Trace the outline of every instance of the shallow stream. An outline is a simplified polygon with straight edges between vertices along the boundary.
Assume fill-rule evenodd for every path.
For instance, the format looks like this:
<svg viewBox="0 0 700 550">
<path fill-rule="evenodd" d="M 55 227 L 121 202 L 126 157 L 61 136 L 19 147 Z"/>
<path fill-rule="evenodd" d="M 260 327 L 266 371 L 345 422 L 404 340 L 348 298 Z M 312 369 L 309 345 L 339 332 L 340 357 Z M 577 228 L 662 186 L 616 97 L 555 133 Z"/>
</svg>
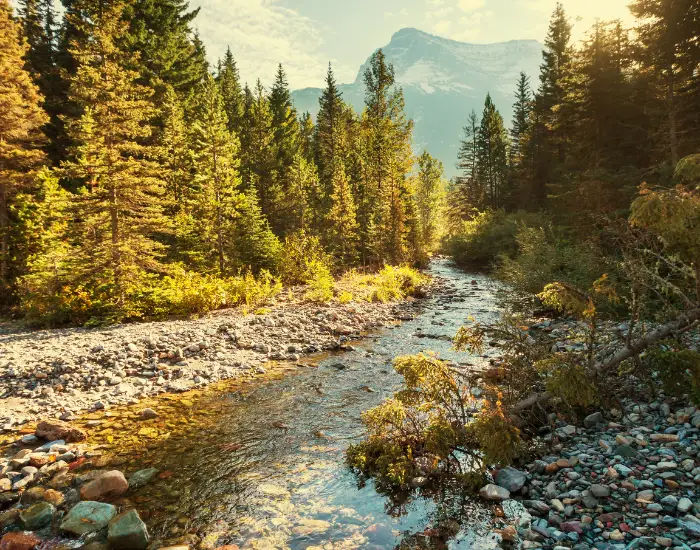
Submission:
<svg viewBox="0 0 700 550">
<path fill-rule="evenodd" d="M 486 276 L 464 274 L 442 259 L 432 263 L 430 273 L 443 280 L 440 291 L 425 299 L 415 318 L 353 343 L 354 350 L 322 358 L 317 367 L 292 370 L 279 378 L 224 392 L 207 392 L 191 405 L 193 411 L 205 414 L 206 421 L 184 421 L 169 432 L 169 436 L 126 460 L 124 471 L 155 466 L 161 472 L 154 482 L 133 493 L 131 500 L 148 525 L 154 539 L 164 545 L 204 537 L 199 547 L 214 548 L 226 544 L 260 549 L 439 548 L 494 548 L 487 524 L 488 512 L 477 503 L 448 490 L 436 495 L 415 494 L 401 500 L 378 493 L 371 482 L 362 487 L 345 463 L 345 448 L 362 436 L 361 413 L 390 396 L 402 382 L 390 365 L 394 356 L 430 350 L 463 365 L 487 361 L 487 357 L 475 357 L 451 351 L 451 338 L 470 315 L 479 320 L 493 320 L 498 314 L 495 284 Z M 459 534 L 447 540 L 434 527 L 456 519 L 461 525 Z"/>
</svg>

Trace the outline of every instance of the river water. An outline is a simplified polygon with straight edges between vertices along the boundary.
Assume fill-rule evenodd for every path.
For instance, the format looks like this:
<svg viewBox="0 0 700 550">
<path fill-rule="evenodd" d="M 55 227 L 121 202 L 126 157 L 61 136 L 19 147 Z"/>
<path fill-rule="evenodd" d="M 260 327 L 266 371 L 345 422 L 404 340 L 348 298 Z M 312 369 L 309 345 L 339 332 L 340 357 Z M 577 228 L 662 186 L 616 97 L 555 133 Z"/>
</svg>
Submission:
<svg viewBox="0 0 700 550">
<path fill-rule="evenodd" d="M 157 467 L 162 475 L 134 495 L 133 503 L 146 521 L 155 541 L 164 545 L 197 538 L 199 548 L 213 548 L 226 544 L 258 549 L 494 548 L 496 544 L 489 535 L 487 511 L 478 503 L 447 487 L 430 494 L 388 495 L 379 494 L 371 481 L 362 486 L 345 464 L 345 449 L 362 436 L 361 413 L 391 396 L 402 381 L 390 366 L 394 356 L 432 350 L 444 358 L 466 365 L 486 361 L 488 357 L 474 357 L 451 350 L 451 338 L 469 316 L 488 321 L 497 317 L 496 285 L 486 276 L 465 274 L 443 259 L 432 262 L 429 273 L 442 279 L 441 291 L 424 300 L 415 318 L 393 328 L 387 328 L 352 344 L 355 350 L 323 358 L 316 368 L 297 369 L 277 380 L 266 381 L 241 390 L 209 393 L 193 406 L 209 412 L 206 423 L 186 423 L 171 432 L 169 438 L 141 453 L 129 467 Z M 447 539 L 434 528 L 455 519 L 461 526 L 458 534 Z"/>
</svg>

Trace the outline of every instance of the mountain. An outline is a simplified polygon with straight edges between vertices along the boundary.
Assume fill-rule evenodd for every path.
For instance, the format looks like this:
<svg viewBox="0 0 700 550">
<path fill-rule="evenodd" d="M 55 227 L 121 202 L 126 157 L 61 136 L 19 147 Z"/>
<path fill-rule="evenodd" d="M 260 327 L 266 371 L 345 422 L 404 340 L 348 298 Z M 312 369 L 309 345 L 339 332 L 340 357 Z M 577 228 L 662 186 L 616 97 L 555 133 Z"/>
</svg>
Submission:
<svg viewBox="0 0 700 550">
<path fill-rule="evenodd" d="M 457 152 L 468 113 L 473 109 L 480 115 L 486 94 L 490 92 L 494 102 L 508 125 L 511 118 L 514 91 L 519 72 L 524 71 L 535 82 L 541 61 L 542 44 L 535 40 L 515 40 L 501 43 L 483 44 L 464 43 L 443 38 L 412 28 L 405 28 L 394 34 L 389 44 L 382 48 L 389 62 L 394 65 L 397 83 L 403 88 L 406 101 L 406 113 L 415 121 L 414 146 L 416 153 L 426 149 L 444 163 L 446 176 L 451 177 L 456 174 Z M 360 113 L 364 102 L 364 88 L 363 75 L 368 64 L 368 59 L 360 68 L 354 83 L 339 85 L 345 100 Z M 294 103 L 299 112 L 307 111 L 316 116 L 321 88 L 307 88 L 292 92 Z"/>
</svg>

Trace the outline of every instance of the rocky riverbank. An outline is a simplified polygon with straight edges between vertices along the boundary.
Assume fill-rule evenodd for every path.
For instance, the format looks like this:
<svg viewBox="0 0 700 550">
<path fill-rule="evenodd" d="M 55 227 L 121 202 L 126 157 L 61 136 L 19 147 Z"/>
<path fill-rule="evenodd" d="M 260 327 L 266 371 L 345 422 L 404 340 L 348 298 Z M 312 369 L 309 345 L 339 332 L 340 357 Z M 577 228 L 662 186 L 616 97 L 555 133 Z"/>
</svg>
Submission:
<svg viewBox="0 0 700 550">
<path fill-rule="evenodd" d="M 262 314 L 244 314 L 239 310 L 221 311 L 196 320 L 181 320 L 121 325 L 98 329 L 73 328 L 56 330 L 5 332 L 0 334 L 0 428 L 10 431 L 25 423 L 46 417 L 56 417 L 68 420 L 79 411 L 109 408 L 114 405 L 134 403 L 145 397 L 167 392 L 182 392 L 218 381 L 263 371 L 274 361 L 298 362 L 305 354 L 340 348 L 367 331 L 393 322 L 413 318 L 417 305 L 413 298 L 400 303 L 374 303 L 362 302 L 319 304 L 300 301 L 284 294 Z"/>
</svg>

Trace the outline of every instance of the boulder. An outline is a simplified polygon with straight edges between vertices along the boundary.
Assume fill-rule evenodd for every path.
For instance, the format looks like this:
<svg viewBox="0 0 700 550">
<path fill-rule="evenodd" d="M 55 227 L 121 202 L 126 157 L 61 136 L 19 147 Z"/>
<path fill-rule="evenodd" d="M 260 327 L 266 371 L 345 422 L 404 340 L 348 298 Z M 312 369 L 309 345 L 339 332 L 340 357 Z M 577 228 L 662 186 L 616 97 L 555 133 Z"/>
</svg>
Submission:
<svg viewBox="0 0 700 550">
<path fill-rule="evenodd" d="M 39 423 L 36 430 L 36 436 L 48 441 L 62 440 L 66 442 L 78 442 L 86 439 L 86 433 L 82 430 L 65 422 L 58 420 L 46 420 Z"/>
<path fill-rule="evenodd" d="M 29 530 L 38 530 L 48 525 L 52 522 L 56 509 L 53 505 L 47 502 L 39 502 L 20 512 L 20 518 L 25 528 Z"/>
<path fill-rule="evenodd" d="M 136 510 L 132 509 L 113 518 L 110 522 L 108 528 L 108 541 L 111 548 L 119 550 L 142 550 L 147 548 L 149 539 L 149 535 L 145 524 L 139 516 Z"/>
<path fill-rule="evenodd" d="M 4 535 L 0 541 L 0 550 L 33 550 L 41 544 L 42 540 L 33 533 L 21 532 L 11 532 Z"/>
<path fill-rule="evenodd" d="M 128 482 L 129 486 L 133 489 L 144 486 L 152 480 L 154 476 L 158 473 L 158 469 L 154 468 L 149 468 L 135 472 L 129 477 Z"/>
<path fill-rule="evenodd" d="M 524 485 L 526 481 L 526 474 L 523 472 L 511 467 L 506 467 L 499 470 L 495 478 L 496 485 L 506 489 L 511 493 L 519 491 Z"/>
<path fill-rule="evenodd" d="M 493 501 L 502 501 L 508 499 L 510 496 L 510 492 L 506 489 L 497 485 L 492 484 L 488 484 L 480 489 L 479 494 L 483 499 Z"/>
<path fill-rule="evenodd" d="M 82 500 L 98 500 L 117 497 L 125 493 L 128 489 L 129 485 L 122 472 L 116 470 L 112 470 L 101 474 L 91 481 L 81 487 L 80 493 Z"/>
<path fill-rule="evenodd" d="M 61 530 L 78 536 L 97 531 L 107 526 L 111 519 L 115 516 L 117 511 L 115 506 L 106 503 L 90 501 L 83 501 L 78 503 L 68 512 L 60 526 Z"/>
<path fill-rule="evenodd" d="M 593 428 L 597 425 L 603 422 L 603 417 L 602 412 L 598 411 L 589 415 L 584 418 L 584 426 L 587 428 Z"/>
</svg>

